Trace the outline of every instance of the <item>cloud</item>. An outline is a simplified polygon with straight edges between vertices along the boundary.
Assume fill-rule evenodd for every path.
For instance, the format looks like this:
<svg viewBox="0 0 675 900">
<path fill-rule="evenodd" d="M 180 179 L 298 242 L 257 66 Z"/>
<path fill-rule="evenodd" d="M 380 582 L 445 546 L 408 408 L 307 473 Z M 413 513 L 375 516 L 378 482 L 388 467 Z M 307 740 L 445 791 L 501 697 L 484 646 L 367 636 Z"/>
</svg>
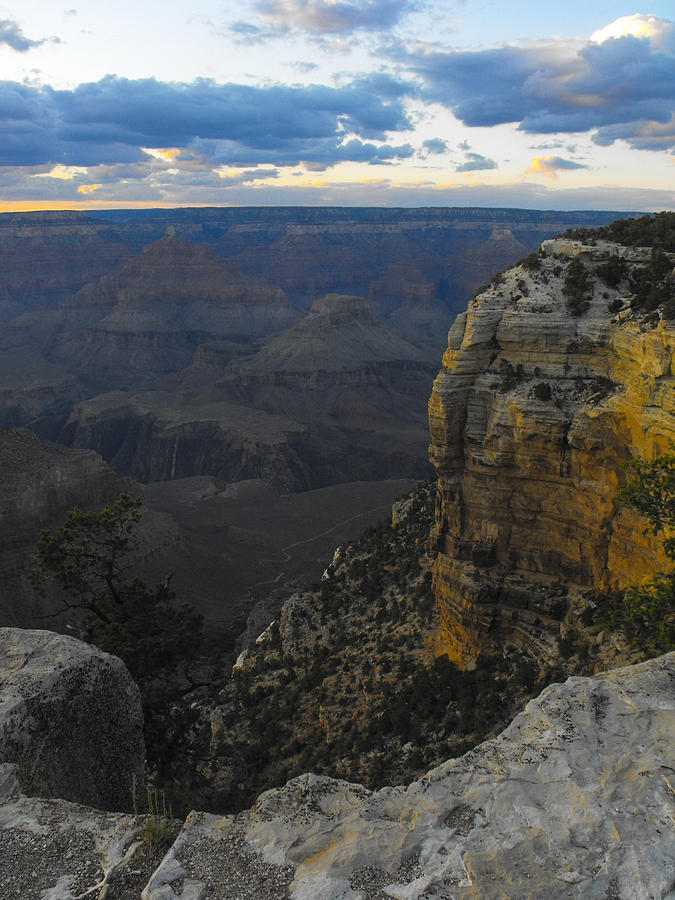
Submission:
<svg viewBox="0 0 675 900">
<path fill-rule="evenodd" d="M 534 157 L 531 167 L 526 170 L 526 174 L 532 173 L 545 175 L 547 177 L 553 179 L 557 178 L 556 172 L 562 170 L 576 170 L 589 168 L 587 166 L 579 163 L 556 156 L 548 156 L 544 157 Z"/>
<path fill-rule="evenodd" d="M 630 16 L 621 17 L 591 35 L 590 40 L 596 43 L 602 43 L 610 39 L 616 39 L 626 36 L 630 36 L 641 39 L 646 38 L 662 49 L 672 49 L 672 43 L 675 38 L 675 30 L 672 23 L 652 15 L 635 14 Z"/>
<path fill-rule="evenodd" d="M 496 162 L 480 154 L 472 152 L 466 152 L 465 157 L 465 161 L 455 168 L 455 172 L 468 172 L 480 170 L 489 170 L 498 168 Z"/>
<path fill-rule="evenodd" d="M 314 35 L 351 33 L 358 30 L 381 32 L 390 31 L 409 12 L 417 5 L 410 0 L 260 0 L 255 7 L 275 33 L 283 33 L 295 28 Z"/>
<path fill-rule="evenodd" d="M 422 145 L 422 146 L 428 155 L 439 155 L 447 152 L 448 148 L 446 141 L 436 138 L 425 140 Z"/>
<path fill-rule="evenodd" d="M 411 128 L 403 103 L 405 85 L 386 75 L 372 75 L 335 88 L 321 85 L 257 87 L 200 80 L 190 83 L 164 83 L 153 79 L 131 80 L 110 76 L 68 91 L 11 82 L 0 83 L 0 165 L 36 165 L 55 164 L 84 166 L 138 162 L 144 155 L 141 148 L 181 148 L 220 163 L 242 166 L 267 165 L 295 165 L 306 159 L 329 166 L 344 160 L 374 161 L 408 157 L 413 151 L 407 146 L 382 146 L 390 133 Z"/>
<path fill-rule="evenodd" d="M 45 39 L 33 40 L 26 38 L 20 26 L 15 21 L 7 19 L 0 19 L 0 45 L 4 44 L 19 52 L 23 53 L 35 47 L 41 46 L 45 41 Z"/>
<path fill-rule="evenodd" d="M 606 34 L 617 35 L 586 42 L 546 42 L 476 51 L 440 50 L 436 48 L 389 48 L 389 57 L 405 65 L 421 80 L 421 97 L 445 105 L 467 126 L 486 127 L 507 123 L 517 123 L 520 130 L 530 133 L 552 134 L 592 131 L 597 143 L 611 143 L 619 137 L 637 148 L 658 150 L 675 145 L 675 130 L 671 126 L 675 94 L 675 27 L 663 18 L 630 16 L 631 26 L 625 34 L 620 25 Z M 651 139 L 646 123 L 667 127 Z M 640 23 L 645 26 L 639 37 L 634 36 Z"/>
<path fill-rule="evenodd" d="M 242 171 L 229 172 L 225 170 L 218 171 L 217 173 L 222 180 L 224 185 L 231 187 L 244 184 L 250 184 L 259 181 L 266 181 L 270 179 L 275 179 L 279 177 L 279 173 L 277 169 L 257 169 Z"/>
</svg>

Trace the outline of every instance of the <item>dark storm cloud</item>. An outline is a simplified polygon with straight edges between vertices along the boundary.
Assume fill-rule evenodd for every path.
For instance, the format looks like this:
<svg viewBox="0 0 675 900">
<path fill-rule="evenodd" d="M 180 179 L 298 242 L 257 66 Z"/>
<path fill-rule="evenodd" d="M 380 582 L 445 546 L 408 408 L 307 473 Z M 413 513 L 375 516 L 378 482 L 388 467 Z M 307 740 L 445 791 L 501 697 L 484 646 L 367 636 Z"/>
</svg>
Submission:
<svg viewBox="0 0 675 900">
<path fill-rule="evenodd" d="M 390 55 L 416 73 L 423 82 L 422 94 L 426 99 L 443 103 L 465 124 L 471 126 L 489 126 L 517 122 L 520 130 L 532 133 L 550 133 L 595 131 L 597 143 L 610 143 L 619 137 L 643 149 L 662 149 L 666 135 L 660 132 L 651 143 L 644 122 L 670 123 L 675 103 L 675 54 L 671 40 L 663 41 L 660 48 L 648 39 L 625 36 L 574 48 L 570 45 L 544 44 L 527 47 L 506 47 L 481 51 L 423 51 L 390 50 Z M 675 144 L 675 130 L 671 126 L 666 139 Z"/>
<path fill-rule="evenodd" d="M 480 170 L 488 170 L 497 168 L 497 163 L 493 160 L 489 159 L 483 155 L 471 152 L 467 152 L 463 163 L 455 167 L 455 172 L 468 172 Z"/>
<path fill-rule="evenodd" d="M 394 27 L 402 17 L 415 8 L 416 4 L 409 0 L 345 0 L 284 0 L 262 0 L 254 6 L 276 32 L 284 32 L 293 27 L 314 34 L 345 34 L 360 30 L 380 32 L 387 31 Z"/>
<path fill-rule="evenodd" d="M 37 40 L 28 39 L 24 34 L 20 26 L 14 21 L 7 19 L 0 19 L 0 45 L 4 44 L 19 52 L 26 52 L 32 48 L 37 47 L 45 43 L 45 39 Z"/>
<path fill-rule="evenodd" d="M 142 158 L 141 147 L 190 147 L 203 154 L 209 145 L 242 165 L 291 164 L 308 158 L 330 165 L 343 159 L 383 159 L 408 154 L 407 148 L 378 147 L 363 141 L 384 141 L 387 132 L 404 130 L 411 127 L 402 103 L 403 86 L 389 77 L 374 75 L 336 88 L 319 85 L 254 87 L 234 84 L 219 85 L 205 79 L 188 84 L 158 82 L 154 79 L 130 80 L 109 76 L 95 83 L 83 84 L 71 91 L 36 87 L 10 82 L 0 83 L 0 165 L 37 165 L 47 163 L 82 165 L 135 161 Z M 344 143 L 343 135 L 357 135 L 361 140 Z"/>
</svg>

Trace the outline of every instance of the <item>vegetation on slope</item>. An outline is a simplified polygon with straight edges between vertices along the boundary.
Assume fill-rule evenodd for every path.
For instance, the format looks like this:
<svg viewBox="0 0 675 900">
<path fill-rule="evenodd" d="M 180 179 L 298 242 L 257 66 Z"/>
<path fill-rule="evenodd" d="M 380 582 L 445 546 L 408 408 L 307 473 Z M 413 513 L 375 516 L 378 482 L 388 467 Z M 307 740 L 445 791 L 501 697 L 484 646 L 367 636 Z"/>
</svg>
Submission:
<svg viewBox="0 0 675 900">
<path fill-rule="evenodd" d="M 54 615 L 65 612 L 71 617 L 70 628 L 78 637 L 123 660 L 140 689 L 143 703 L 146 747 L 151 776 L 167 786 L 176 777 L 185 778 L 190 771 L 196 769 L 195 746 L 187 739 L 198 715 L 183 698 L 191 683 L 188 667 L 199 656 L 202 618 L 190 604 L 177 605 L 168 579 L 152 587 L 130 573 L 132 551 L 137 547 L 134 530 L 141 517 L 141 501 L 122 493 L 116 502 L 96 513 L 86 513 L 77 508 L 71 511 L 64 526 L 51 533 L 45 529 L 39 533 L 35 563 L 29 577 L 37 591 L 43 594 L 50 584 L 58 586 L 61 608 Z"/>
<path fill-rule="evenodd" d="M 394 523 L 385 522 L 368 530 L 361 538 L 340 550 L 319 586 L 288 601 L 280 618 L 239 661 L 230 684 L 222 691 L 215 716 L 209 779 L 219 809 L 238 809 L 250 804 L 259 792 L 309 770 L 374 786 L 406 783 L 449 757 L 456 756 L 502 729 L 525 700 L 542 688 L 537 664 L 521 652 L 485 654 L 472 671 L 460 671 L 446 656 L 434 654 L 439 626 L 431 585 L 427 540 L 433 517 L 435 485 L 427 482 L 405 500 Z"/>
<path fill-rule="evenodd" d="M 642 653 L 646 658 L 675 650 L 675 570 L 668 573 L 659 572 L 647 583 L 632 588 L 600 609 L 599 617 L 613 627 L 621 629 L 632 645 Z M 637 458 L 628 465 L 634 477 L 620 493 L 619 500 L 648 518 L 650 532 L 664 536 L 663 545 L 667 558 L 675 565 L 675 538 L 672 533 L 675 528 L 675 454 L 665 454 L 651 463 Z"/>
<path fill-rule="evenodd" d="M 565 237 L 591 243 L 600 239 L 617 243 L 623 246 L 636 247 L 648 247 L 659 248 L 666 251 L 675 252 L 675 213 L 665 211 L 651 215 L 647 215 L 635 218 L 626 218 L 618 219 L 607 225 L 594 228 L 579 227 L 570 229 L 565 232 Z"/>
</svg>

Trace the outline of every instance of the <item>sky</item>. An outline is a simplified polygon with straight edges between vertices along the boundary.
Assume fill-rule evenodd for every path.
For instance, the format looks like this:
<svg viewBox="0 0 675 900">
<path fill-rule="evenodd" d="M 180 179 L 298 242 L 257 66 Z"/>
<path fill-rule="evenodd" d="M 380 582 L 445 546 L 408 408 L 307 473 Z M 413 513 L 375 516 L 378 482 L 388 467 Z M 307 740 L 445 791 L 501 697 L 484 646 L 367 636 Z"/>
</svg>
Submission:
<svg viewBox="0 0 675 900">
<path fill-rule="evenodd" d="M 196 0 L 188 4 L 174 0 L 91 0 L 68 8 L 52 0 L 0 0 L 0 211 L 59 208 L 78 209 L 220 205 L 472 206 L 650 211 L 675 208 L 675 29 L 672 0 L 652 0 L 645 10 L 619 0 L 570 0 L 556 4 L 483 0 Z"/>
</svg>

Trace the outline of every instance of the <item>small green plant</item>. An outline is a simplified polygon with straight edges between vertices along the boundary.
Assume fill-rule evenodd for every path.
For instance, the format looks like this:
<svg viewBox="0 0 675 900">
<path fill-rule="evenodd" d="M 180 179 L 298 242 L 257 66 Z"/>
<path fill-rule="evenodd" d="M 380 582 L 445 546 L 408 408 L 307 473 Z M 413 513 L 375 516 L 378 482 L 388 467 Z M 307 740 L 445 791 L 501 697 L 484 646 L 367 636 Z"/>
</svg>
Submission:
<svg viewBox="0 0 675 900">
<path fill-rule="evenodd" d="M 143 847 L 146 853 L 151 854 L 163 847 L 168 847 L 173 841 L 175 834 L 175 828 L 171 804 L 167 804 L 165 794 L 152 787 L 146 787 L 146 813 L 139 813 L 135 778 L 132 784 L 132 792 L 133 810 L 139 826 L 143 840 Z"/>
</svg>

